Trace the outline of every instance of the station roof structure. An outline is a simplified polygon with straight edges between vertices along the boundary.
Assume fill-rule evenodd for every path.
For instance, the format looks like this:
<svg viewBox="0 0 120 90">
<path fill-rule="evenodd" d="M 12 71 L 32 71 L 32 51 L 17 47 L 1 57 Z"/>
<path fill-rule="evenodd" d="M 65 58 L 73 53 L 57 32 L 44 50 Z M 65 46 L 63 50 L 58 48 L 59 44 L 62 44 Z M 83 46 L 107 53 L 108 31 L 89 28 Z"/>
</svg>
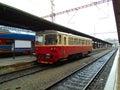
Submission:
<svg viewBox="0 0 120 90">
<path fill-rule="evenodd" d="M 15 27 L 27 29 L 32 30 L 36 32 L 38 32 L 44 30 L 54 30 L 52 29 L 60 31 L 74 34 L 79 35 L 90 38 L 94 41 L 103 42 L 103 43 L 112 44 L 110 43 L 109 43 L 100 39 L 96 38 L 91 36 L 77 31 L 63 26 L 59 25 L 55 23 L 53 23 L 49 21 L 45 20 L 41 18 L 28 13 L 15 8 L 9 6 L 2 3 L 0 3 L 0 25 L 12 26 Z"/>
<path fill-rule="evenodd" d="M 120 0 L 113 0 L 113 4 L 115 15 L 117 27 L 118 36 L 119 42 L 120 44 Z"/>
</svg>

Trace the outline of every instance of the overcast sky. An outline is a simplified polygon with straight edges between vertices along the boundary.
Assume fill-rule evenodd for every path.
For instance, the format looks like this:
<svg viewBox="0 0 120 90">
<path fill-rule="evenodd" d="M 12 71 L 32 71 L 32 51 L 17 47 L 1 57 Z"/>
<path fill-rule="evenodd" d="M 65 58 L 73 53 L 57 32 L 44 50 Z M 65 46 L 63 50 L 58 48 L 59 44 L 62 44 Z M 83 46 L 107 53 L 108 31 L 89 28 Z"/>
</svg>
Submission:
<svg viewBox="0 0 120 90">
<path fill-rule="evenodd" d="M 118 38 L 117 33 L 115 21 L 112 4 L 112 1 L 109 2 L 93 6 L 86 8 L 71 12 L 59 15 L 55 17 L 55 21 L 54 22 L 59 24 L 73 29 L 81 32 L 84 33 L 95 36 L 96 37 L 104 40 L 105 39 L 109 38 L 113 38 L 117 39 Z M 50 0 L 1 0 L 0 2 L 7 4 L 22 10 L 38 16 L 41 17 L 47 15 L 49 15 L 51 12 L 51 4 Z M 101 1 L 99 0 L 52 0 L 55 2 L 53 2 L 55 6 L 54 13 L 58 12 L 73 8 L 82 6 L 83 5 L 89 4 L 96 1 Z M 46 19 L 50 21 L 51 21 L 51 18 L 44 18 Z"/>
</svg>

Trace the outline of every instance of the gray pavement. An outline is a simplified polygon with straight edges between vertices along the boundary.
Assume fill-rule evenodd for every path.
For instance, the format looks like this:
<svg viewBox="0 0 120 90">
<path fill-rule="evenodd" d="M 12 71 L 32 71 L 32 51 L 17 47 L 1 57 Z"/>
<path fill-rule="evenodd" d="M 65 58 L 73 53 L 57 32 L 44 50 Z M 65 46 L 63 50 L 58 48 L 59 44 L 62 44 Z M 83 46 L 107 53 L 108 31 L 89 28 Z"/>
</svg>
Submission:
<svg viewBox="0 0 120 90">
<path fill-rule="evenodd" d="M 7 58 L 0 58 L 0 67 L 10 65 L 22 63 L 32 62 L 36 60 L 36 57 L 34 56 L 16 56 L 15 58 L 11 57 Z"/>
</svg>

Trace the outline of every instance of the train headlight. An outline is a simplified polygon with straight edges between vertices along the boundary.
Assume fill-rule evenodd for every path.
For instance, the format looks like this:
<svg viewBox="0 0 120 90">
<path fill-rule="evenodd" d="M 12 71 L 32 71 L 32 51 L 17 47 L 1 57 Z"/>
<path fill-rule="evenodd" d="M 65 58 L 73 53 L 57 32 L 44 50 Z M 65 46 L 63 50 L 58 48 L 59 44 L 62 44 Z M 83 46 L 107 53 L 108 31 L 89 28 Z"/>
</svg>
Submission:
<svg viewBox="0 0 120 90">
<path fill-rule="evenodd" d="M 35 48 L 36 51 L 40 49 L 36 48 Z"/>
<path fill-rule="evenodd" d="M 56 51 L 56 49 L 57 48 L 53 47 L 49 49 L 52 51 Z"/>
<path fill-rule="evenodd" d="M 49 58 L 53 57 L 49 54 L 45 54 L 45 58 L 47 59 L 51 59 Z"/>
</svg>

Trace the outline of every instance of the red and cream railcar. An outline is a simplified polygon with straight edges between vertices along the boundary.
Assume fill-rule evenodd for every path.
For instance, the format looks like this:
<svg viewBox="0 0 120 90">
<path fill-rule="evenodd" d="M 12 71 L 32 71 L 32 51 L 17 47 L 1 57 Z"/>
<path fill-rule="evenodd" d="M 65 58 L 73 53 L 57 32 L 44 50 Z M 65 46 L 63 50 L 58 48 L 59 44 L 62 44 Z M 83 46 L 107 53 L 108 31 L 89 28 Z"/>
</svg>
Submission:
<svg viewBox="0 0 120 90">
<path fill-rule="evenodd" d="M 83 37 L 71 34 L 61 32 L 52 30 L 47 30 L 49 31 L 45 30 L 47 31 L 40 32 L 36 34 L 36 38 L 35 53 L 37 57 L 37 61 L 40 63 L 46 63 L 51 64 L 60 60 L 62 60 L 69 57 L 69 56 L 78 55 L 84 55 L 89 53 L 92 52 L 92 40 L 88 38 Z"/>
</svg>

